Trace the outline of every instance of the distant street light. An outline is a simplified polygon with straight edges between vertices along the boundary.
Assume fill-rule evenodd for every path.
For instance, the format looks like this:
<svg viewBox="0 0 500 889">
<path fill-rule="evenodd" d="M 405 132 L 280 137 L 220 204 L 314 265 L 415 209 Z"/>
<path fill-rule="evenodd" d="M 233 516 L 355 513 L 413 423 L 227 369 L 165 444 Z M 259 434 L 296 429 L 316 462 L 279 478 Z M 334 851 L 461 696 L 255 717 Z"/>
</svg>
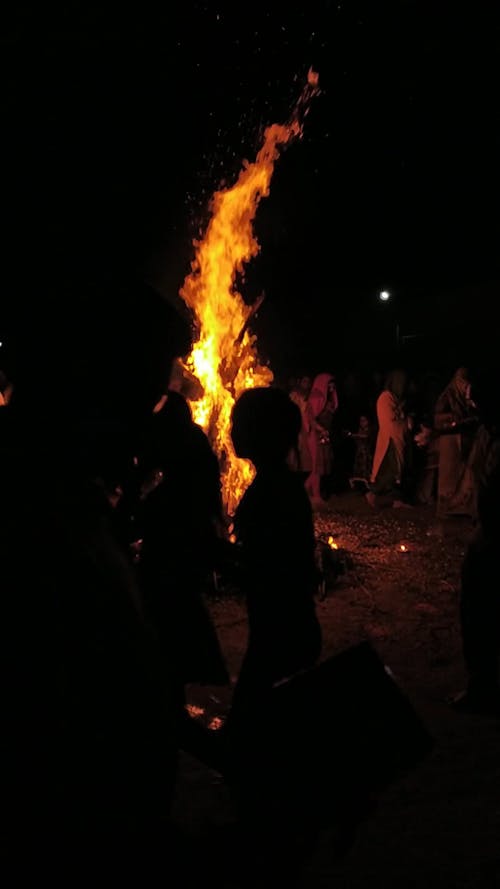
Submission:
<svg viewBox="0 0 500 889">
<path fill-rule="evenodd" d="M 396 327 L 395 331 L 396 347 L 397 351 L 399 351 L 401 346 L 401 338 L 399 321 L 396 319 Z M 381 302 L 386 303 L 391 299 L 391 294 L 388 290 L 383 290 L 378 293 L 378 298 Z"/>
</svg>

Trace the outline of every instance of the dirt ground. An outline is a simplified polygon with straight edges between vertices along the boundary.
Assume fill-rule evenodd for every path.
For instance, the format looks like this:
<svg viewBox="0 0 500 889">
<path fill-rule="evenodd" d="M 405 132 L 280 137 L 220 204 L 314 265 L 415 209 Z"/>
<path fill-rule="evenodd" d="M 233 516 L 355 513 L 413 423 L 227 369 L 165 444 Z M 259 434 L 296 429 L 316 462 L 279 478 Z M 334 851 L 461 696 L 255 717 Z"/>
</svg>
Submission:
<svg viewBox="0 0 500 889">
<path fill-rule="evenodd" d="M 466 523 L 437 524 L 430 509 L 371 511 L 361 496 L 351 493 L 334 498 L 316 518 L 316 534 L 325 540 L 331 535 L 346 558 L 346 571 L 317 607 L 324 635 L 324 656 L 330 655 L 366 638 L 372 642 L 436 740 L 435 750 L 428 759 L 404 779 L 385 792 L 376 813 L 361 826 L 356 841 L 346 856 L 340 859 L 332 851 L 332 836 L 325 830 L 304 877 L 304 887 L 347 889 L 433 887 L 491 889 L 500 885 L 500 720 L 454 714 L 446 704 L 446 697 L 464 687 L 458 624 L 458 590 L 460 565 L 471 530 Z M 206 856 L 207 879 L 223 887 L 239 885 L 227 875 L 228 833 L 233 817 L 227 789 L 218 777 L 190 758 L 183 756 L 175 812 L 176 822 L 191 839 L 191 849 Z M 238 599 L 228 598 L 210 603 L 232 676 L 236 676 L 245 644 L 246 628 L 243 604 Z M 190 701 L 205 722 L 222 713 L 230 700 L 230 689 L 190 689 Z"/>
</svg>

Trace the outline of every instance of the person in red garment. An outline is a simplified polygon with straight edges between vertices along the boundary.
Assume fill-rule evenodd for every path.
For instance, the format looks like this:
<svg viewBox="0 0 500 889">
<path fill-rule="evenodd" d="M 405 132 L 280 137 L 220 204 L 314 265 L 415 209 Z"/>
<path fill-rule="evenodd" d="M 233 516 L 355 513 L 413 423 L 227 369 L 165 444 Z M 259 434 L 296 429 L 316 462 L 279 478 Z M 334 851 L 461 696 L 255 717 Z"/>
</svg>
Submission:
<svg viewBox="0 0 500 889">
<path fill-rule="evenodd" d="M 306 489 L 310 495 L 313 508 L 320 508 L 324 503 L 322 495 L 322 483 L 332 474 L 333 456 L 331 437 L 333 419 L 338 407 L 338 396 L 334 377 L 327 373 L 321 373 L 315 377 L 308 400 L 308 407 L 310 418 L 310 447 L 312 458 L 312 469 L 306 483 Z"/>
</svg>

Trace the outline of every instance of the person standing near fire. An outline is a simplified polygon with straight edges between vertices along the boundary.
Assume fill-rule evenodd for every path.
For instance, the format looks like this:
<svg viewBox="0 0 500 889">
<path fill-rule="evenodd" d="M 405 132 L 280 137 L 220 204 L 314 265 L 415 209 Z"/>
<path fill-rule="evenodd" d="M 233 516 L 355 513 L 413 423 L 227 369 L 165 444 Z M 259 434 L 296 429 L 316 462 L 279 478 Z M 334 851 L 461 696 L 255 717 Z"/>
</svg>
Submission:
<svg viewBox="0 0 500 889">
<path fill-rule="evenodd" d="M 498 378 L 496 373 L 491 379 L 487 376 L 478 380 L 473 392 L 480 422 L 470 462 L 476 485 L 477 526 L 468 546 L 461 569 L 460 622 L 463 655 L 467 678 L 467 689 L 450 701 L 456 711 L 500 717 L 500 564 L 498 555 L 500 546 L 500 516 L 498 506 L 500 495 L 500 411 L 498 405 Z"/>
<path fill-rule="evenodd" d="M 297 439 L 300 429 L 300 413 L 284 390 L 256 388 L 244 392 L 233 409 L 232 438 L 237 456 L 251 460 L 256 469 L 256 476 L 237 507 L 234 519 L 234 530 L 241 563 L 241 585 L 246 597 L 250 633 L 248 649 L 238 682 L 233 703 L 235 708 L 243 687 L 269 687 L 275 682 L 314 663 L 320 652 L 321 634 L 315 611 L 314 596 L 317 584 L 314 529 L 310 504 L 300 481 L 287 464 L 287 456 Z"/>
<path fill-rule="evenodd" d="M 370 481 L 370 491 L 365 495 L 371 506 L 386 504 L 398 507 L 405 505 L 401 493 L 405 469 L 409 433 L 412 423 L 405 410 L 405 395 L 407 380 L 404 370 L 396 369 L 387 378 L 384 389 L 378 397 L 376 406 L 378 425 L 378 431 Z"/>
<path fill-rule="evenodd" d="M 306 488 L 311 498 L 312 505 L 317 508 L 323 506 L 322 487 L 325 479 L 331 475 L 333 466 L 333 455 L 331 441 L 331 436 L 334 416 L 338 408 L 338 396 L 334 377 L 328 373 L 321 373 L 315 377 L 308 400 L 308 409 L 311 423 L 310 444 L 312 459 L 312 469 L 306 484 Z"/>
<path fill-rule="evenodd" d="M 471 386 L 468 368 L 461 367 L 456 370 L 451 380 L 439 397 L 435 407 L 435 429 L 439 436 L 438 481 L 438 498 L 437 513 L 440 518 L 455 515 L 465 515 L 475 519 L 476 501 L 476 486 L 470 460 L 477 428 L 477 409 L 471 398 Z"/>
<path fill-rule="evenodd" d="M 100 480 L 115 476 L 134 452 L 135 432 L 149 415 L 167 383 L 172 361 L 190 347 L 190 330 L 156 292 L 135 282 L 126 289 L 103 287 L 75 297 L 67 315 L 68 292 L 30 305 L 28 325 L 24 303 L 13 326 L 19 341 L 13 400 L 2 418 L 0 473 L 0 583 L 2 591 L 2 619 L 0 623 L 2 726 L 0 821 L 3 885 L 87 886 L 96 883 L 154 886 L 169 880 L 169 860 L 175 849 L 169 815 L 177 772 L 177 737 L 170 676 L 161 659 L 156 638 L 144 617 L 140 590 L 124 549 L 115 535 L 111 510 Z M 51 380 L 50 399 L 44 388 L 32 384 L 38 378 Z"/>
<path fill-rule="evenodd" d="M 252 460 L 257 474 L 237 507 L 234 519 L 234 529 L 241 590 L 245 596 L 249 631 L 247 648 L 233 695 L 231 710 L 222 732 L 227 754 L 226 773 L 235 790 L 244 827 L 245 857 L 255 866 L 265 867 L 266 879 L 262 886 L 293 885 L 301 863 L 300 843 L 310 829 L 310 818 L 301 826 L 292 819 L 286 800 L 275 800 L 259 765 L 265 744 L 265 709 L 270 703 L 273 685 L 317 663 L 321 650 L 321 630 L 316 613 L 314 596 L 317 586 L 314 531 L 311 506 L 300 477 L 287 465 L 287 455 L 296 444 L 301 425 L 300 411 L 284 390 L 270 388 L 255 388 L 244 392 L 233 409 L 232 438 L 237 457 Z M 279 814 L 277 818 L 274 803 L 278 804 Z"/>
<path fill-rule="evenodd" d="M 348 435 L 355 441 L 355 448 L 352 475 L 349 481 L 350 487 L 354 489 L 357 484 L 362 484 L 366 490 L 367 487 L 373 461 L 374 445 L 374 431 L 372 423 L 367 413 L 360 415 L 357 431 Z"/>
<path fill-rule="evenodd" d="M 292 468 L 301 473 L 305 481 L 311 473 L 312 467 L 311 437 L 313 429 L 312 419 L 308 407 L 308 399 L 311 391 L 312 383 L 311 376 L 305 375 L 298 378 L 290 392 L 290 398 L 299 408 L 301 415 L 301 428 L 299 434 L 297 447 L 293 449 L 291 460 L 291 464 Z"/>
<path fill-rule="evenodd" d="M 229 678 L 216 631 L 204 600 L 215 569 L 224 528 L 220 473 L 217 459 L 203 430 L 193 421 L 189 404 L 179 392 L 168 390 L 150 418 L 139 462 L 143 483 L 141 487 L 137 512 L 141 543 L 137 569 L 143 595 L 145 614 L 157 633 L 163 658 L 171 676 L 177 709 L 180 747 L 203 761 L 210 757 L 212 734 L 187 714 L 185 691 L 186 684 L 227 685 Z"/>
</svg>

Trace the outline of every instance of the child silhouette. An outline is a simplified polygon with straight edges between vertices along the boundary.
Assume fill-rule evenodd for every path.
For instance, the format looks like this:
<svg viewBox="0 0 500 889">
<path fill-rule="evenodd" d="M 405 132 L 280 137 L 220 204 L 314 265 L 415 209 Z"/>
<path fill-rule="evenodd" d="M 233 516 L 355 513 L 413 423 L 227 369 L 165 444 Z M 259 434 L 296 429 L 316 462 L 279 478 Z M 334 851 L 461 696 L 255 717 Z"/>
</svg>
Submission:
<svg viewBox="0 0 500 889">
<path fill-rule="evenodd" d="M 247 649 L 234 692 L 231 709 L 224 732 L 228 755 L 226 776 L 231 779 L 244 829 L 245 861 L 252 861 L 261 875 L 264 861 L 268 881 L 258 885 L 293 885 L 314 834 L 290 822 L 285 801 L 276 808 L 267 779 L 266 744 L 266 714 L 272 706 L 272 685 L 315 664 L 321 651 L 321 632 L 315 611 L 314 594 L 318 583 L 314 556 L 315 542 L 311 505 L 299 473 L 294 473 L 287 464 L 288 453 L 296 445 L 301 425 L 300 411 L 283 390 L 258 388 L 245 391 L 233 408 L 232 437 L 237 456 L 252 460 L 257 474 L 241 500 L 234 518 L 234 531 L 239 552 L 240 586 L 246 598 L 249 631 Z"/>
<path fill-rule="evenodd" d="M 301 425 L 300 411 L 283 390 L 257 388 L 245 391 L 235 406 L 232 421 L 232 438 L 237 456 L 252 460 L 257 474 L 236 509 L 234 529 L 242 566 L 241 586 L 246 598 L 249 628 L 248 646 L 233 700 L 233 707 L 239 706 L 239 698 L 266 688 L 301 669 L 312 666 L 319 656 L 321 645 L 321 634 L 315 611 L 314 597 L 317 581 L 314 553 L 315 543 L 311 506 L 300 477 L 288 468 L 287 457 L 297 440 Z"/>
</svg>

